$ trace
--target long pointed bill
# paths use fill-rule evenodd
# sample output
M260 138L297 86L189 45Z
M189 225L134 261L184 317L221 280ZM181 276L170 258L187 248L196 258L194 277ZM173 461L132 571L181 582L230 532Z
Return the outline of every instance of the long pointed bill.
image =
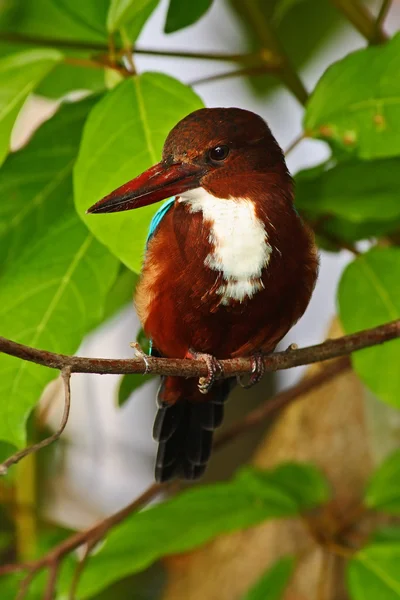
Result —
M89 208L86 213L109 213L129 210L149 205L172 196L178 195L186 191L200 186L200 179L206 173L203 167L190 163L174 163L169 165L164 162L160 162L132 180L118 188Z

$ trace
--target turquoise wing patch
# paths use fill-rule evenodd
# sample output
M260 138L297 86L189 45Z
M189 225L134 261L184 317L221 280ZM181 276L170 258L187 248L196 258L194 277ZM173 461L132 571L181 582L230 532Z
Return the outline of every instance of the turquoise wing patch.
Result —
M146 241L146 248L151 238L155 233L158 226L168 211L173 205L175 201L175 197L172 197L163 203L153 217L151 221Z

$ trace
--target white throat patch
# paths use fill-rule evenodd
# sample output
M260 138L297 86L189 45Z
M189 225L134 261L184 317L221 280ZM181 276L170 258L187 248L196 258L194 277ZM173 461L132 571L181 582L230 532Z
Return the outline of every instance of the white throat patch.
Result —
M209 238L212 250L207 256L204 264L209 268L222 274L223 282L215 292L221 296L221 304L229 304L231 300L242 301L253 296L264 287L261 278L262 270L268 265L272 251L263 222L256 216L254 204L249 198L239 198L221 199L210 194L200 187L182 194L178 201L188 203L192 213L201 211L205 220L210 223L211 227Z

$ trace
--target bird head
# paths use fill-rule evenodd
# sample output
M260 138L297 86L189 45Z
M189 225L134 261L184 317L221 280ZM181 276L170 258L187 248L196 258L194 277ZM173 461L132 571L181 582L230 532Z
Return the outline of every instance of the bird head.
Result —
M217 197L226 198L245 195L257 175L271 174L274 178L279 177L279 185L291 187L291 182L282 151L264 120L259 116L249 111L237 108L207 108L193 112L180 121L170 132L165 142L161 161L130 181L115 190L88 209L87 213L111 213L143 207L173 196L178 196L190 190L202 188Z

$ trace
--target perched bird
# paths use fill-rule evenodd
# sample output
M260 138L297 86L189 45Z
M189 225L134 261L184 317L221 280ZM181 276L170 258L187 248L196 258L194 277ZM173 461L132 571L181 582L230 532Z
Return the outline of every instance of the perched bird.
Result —
M159 443L155 473L156 481L165 481L175 477L194 479L203 475L211 451L213 432L222 422L225 400L232 386L232 379L214 379L219 367L218 359L253 356L254 371L249 384L257 383L263 372L262 354L272 352L277 344L304 312L309 302L317 277L318 259L312 233L302 221L293 205L293 185L282 151L264 120L254 113L236 108L199 109L188 115L173 128L165 142L160 162L107 196L89 209L89 213L108 213L141 207L169 198L154 217L150 229L140 281L136 290L136 308L145 332L152 342L153 355L173 358L203 358L209 367L209 376L198 385L196 380L173 377L163 378L158 394L158 408L154 428L154 437Z

